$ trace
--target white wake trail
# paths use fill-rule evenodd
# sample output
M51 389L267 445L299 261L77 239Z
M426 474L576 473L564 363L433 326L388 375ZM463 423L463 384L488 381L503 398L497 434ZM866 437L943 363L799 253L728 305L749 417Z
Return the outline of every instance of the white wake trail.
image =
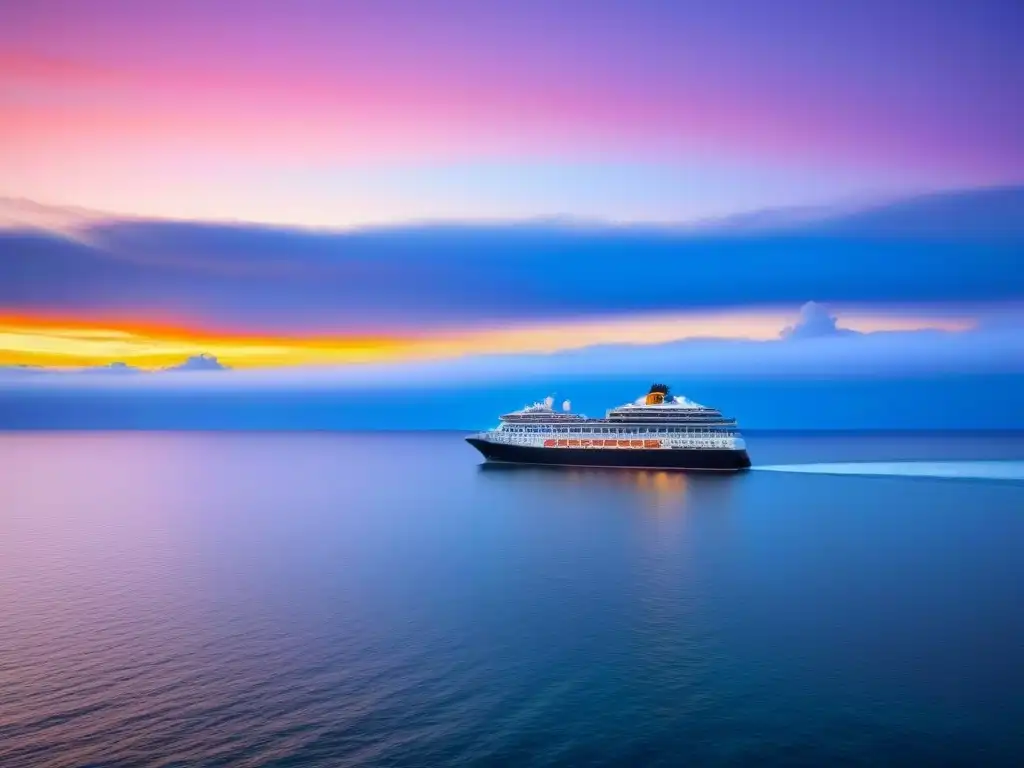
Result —
M1007 461L912 461L824 463L754 466L754 470L781 472L819 474L847 475L896 476L972 479L1024 480L1024 460Z

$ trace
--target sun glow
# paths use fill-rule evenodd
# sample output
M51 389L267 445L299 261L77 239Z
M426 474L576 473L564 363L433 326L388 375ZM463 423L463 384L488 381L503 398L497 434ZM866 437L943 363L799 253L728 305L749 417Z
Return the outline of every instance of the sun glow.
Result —
M445 328L405 333L378 334L292 335L216 331L179 326L117 320L91 321L39 316L0 316L0 365L32 365L60 368L96 366L119 362L150 370L172 366L193 355L209 354L232 368L268 368L305 365L341 365L391 361L436 360L478 354L547 354L609 344L651 345L694 339L773 340L792 319L792 313L780 310L692 314L659 314L537 322L470 330ZM904 316L854 315L841 319L842 326L863 332L933 329L952 331L969 330L975 323L965 318L925 318Z

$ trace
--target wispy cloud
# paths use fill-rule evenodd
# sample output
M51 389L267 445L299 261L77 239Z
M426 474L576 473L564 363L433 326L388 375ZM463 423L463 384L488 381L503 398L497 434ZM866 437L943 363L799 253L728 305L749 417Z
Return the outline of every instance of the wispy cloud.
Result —
M17 378L28 376L55 379L75 380L83 376L89 377L109 375L115 377L148 374L165 374L169 373L226 371L231 369L219 361L215 356L203 353L189 357L179 363L152 370L144 369L121 361L117 361L102 365L73 368L62 368L28 365L18 365L0 366L0 379L5 376Z
M223 336L397 338L439 331L491 331L532 323L598 322L610 317L709 315L737 311L775 313L818 296L841 314L880 315L925 305L975 305L1024 299L1024 274L1016 265L1024 242L1024 189L944 196L911 206L891 205L863 215L854 230L841 224L847 218L759 230L547 224L435 225L336 232L181 222L115 221L84 227L85 242L26 231L0 231L0 307L22 318L128 319L128 325L205 329ZM922 226L921 209L943 211L944 231ZM990 212L985 232L971 226L974 216L950 214L951 209ZM901 210L906 224L894 227Z

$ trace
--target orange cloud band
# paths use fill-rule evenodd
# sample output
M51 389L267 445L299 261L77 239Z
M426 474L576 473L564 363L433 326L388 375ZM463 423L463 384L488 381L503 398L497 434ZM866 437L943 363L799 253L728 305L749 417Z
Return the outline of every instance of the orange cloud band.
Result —
M123 362L146 370L171 366L194 354L207 353L234 368L251 368L308 365L338 365L407 360L442 359L475 354L546 354L604 344L658 344L697 338L764 340L776 339L784 327L792 322L792 312L768 311L641 315L539 322L471 330L439 329L425 334L389 335L260 335L118 320L90 321L49 316L0 315L0 365L33 365L68 368ZM927 317L851 313L840 317L841 326L862 332L930 330L963 331L976 325L970 318Z

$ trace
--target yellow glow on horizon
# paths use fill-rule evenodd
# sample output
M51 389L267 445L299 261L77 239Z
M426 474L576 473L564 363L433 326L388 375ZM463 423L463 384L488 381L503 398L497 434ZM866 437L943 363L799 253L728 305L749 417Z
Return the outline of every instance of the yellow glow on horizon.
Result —
M446 359L477 354L547 354L601 345L652 345L699 339L770 341L778 338L783 328L793 322L793 312L761 310L675 314L654 314L527 323L474 330L440 329L419 335L335 336L271 336L222 333L122 321L93 323L37 317L0 317L0 365L35 365L66 368L98 366L121 362L143 369L157 369L175 365L192 355L211 354L227 366L238 368L267 368L293 366L337 365ZM954 332L968 330L976 324L970 319L853 313L841 315L840 326L863 332L934 329Z

